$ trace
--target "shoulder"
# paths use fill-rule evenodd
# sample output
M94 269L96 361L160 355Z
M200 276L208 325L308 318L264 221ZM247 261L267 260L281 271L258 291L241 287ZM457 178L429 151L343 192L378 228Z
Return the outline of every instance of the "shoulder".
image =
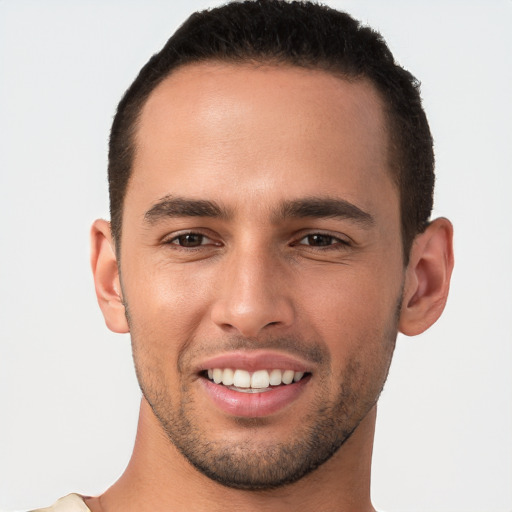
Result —
M81 496L77 494L70 494L60 499L53 505L49 507L37 509L29 512L90 512L90 510L85 504Z

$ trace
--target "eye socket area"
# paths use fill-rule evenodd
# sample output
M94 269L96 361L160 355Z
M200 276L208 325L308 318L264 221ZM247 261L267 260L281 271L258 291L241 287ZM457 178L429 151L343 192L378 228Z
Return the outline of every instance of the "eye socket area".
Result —
M167 244L177 246L181 248L187 249L191 249L198 248L204 246L220 246L221 244L203 233L197 232L185 232L174 236L164 241Z
M348 248L352 245L350 239L334 234L322 232L310 232L297 236L290 246L295 247L301 247L312 250L314 249L325 250L336 249L340 250ZM203 232L202 231L185 231L172 234L163 240L163 244L172 246L178 249L194 249L222 247L223 243L216 238Z
M348 240L326 233L316 232L318 233L309 233L297 240L293 245L298 246L304 246L314 248L343 248L351 245Z

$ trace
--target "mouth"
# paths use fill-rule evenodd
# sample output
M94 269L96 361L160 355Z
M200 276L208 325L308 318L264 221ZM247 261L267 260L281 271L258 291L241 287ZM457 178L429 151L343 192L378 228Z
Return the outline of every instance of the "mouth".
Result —
M302 397L307 395L306 391L313 377L314 363L281 352L260 350L261 351L236 351L217 355L202 362L197 370L201 387L211 404L218 410L230 417L240 417L253 418L270 416L290 407Z
M299 382L309 377L310 372L295 371L292 369L263 369L251 372L244 369L222 368L210 368L202 372L202 376L215 384L224 386L229 390L242 393L263 393L279 389L284 386Z

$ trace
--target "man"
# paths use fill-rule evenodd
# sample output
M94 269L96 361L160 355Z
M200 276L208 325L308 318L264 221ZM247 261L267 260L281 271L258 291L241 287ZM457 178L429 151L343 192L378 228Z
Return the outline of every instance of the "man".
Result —
M434 182L432 140L414 77L396 65L381 36L342 13L312 4L266 0L231 4L192 16L142 70L121 101L112 127L109 160L111 223L99 219L92 227L92 264L98 300L108 326L114 332L130 332L137 375L143 395L133 457L121 478L100 497L82 498L74 494L59 501L51 510L130 511L276 510L371 511L370 468L377 401L387 376L398 330L408 335L420 334L438 319L446 302L453 263L451 224L445 219L429 220Z

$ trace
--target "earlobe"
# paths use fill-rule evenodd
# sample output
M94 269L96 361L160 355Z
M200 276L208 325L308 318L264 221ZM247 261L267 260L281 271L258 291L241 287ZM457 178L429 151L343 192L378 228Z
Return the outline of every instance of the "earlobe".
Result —
M118 266L114 247L111 236L110 223L104 220L99 219L94 222L91 231L91 264L94 280L97 299L108 327L112 332L123 333L129 332L129 327L127 322L120 283Z
M400 332L410 336L420 334L437 321L444 309L447 300L451 275L454 266L453 247L453 226L446 218L439 218L430 223L425 231L417 236L413 244L407 269L399 326Z

